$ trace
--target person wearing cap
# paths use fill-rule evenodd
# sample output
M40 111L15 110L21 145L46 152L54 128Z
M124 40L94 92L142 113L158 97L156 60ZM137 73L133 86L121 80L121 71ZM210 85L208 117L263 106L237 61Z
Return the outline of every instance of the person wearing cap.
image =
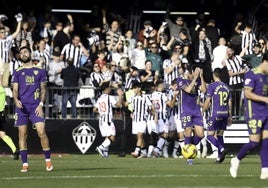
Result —
M18 13L20 14L15 15L15 17L17 21L17 26L15 32L9 35L6 34L7 32L5 27L4 26L0 27L0 85L5 87L8 86L10 73L9 68L10 65L9 64L11 55L10 54L13 41L16 38L20 31L22 19L23 19L22 14Z
M147 39L147 43L150 39L154 39L155 42L157 38L157 30L154 28L153 27L151 20L145 20L143 23L143 29L140 30L138 34L138 40L144 42L146 38Z
M109 147L114 140L115 140L116 132L115 126L113 120L113 108L116 107L122 107L122 100L123 92L121 89L117 89L117 92L118 98L116 101L115 97L111 96L110 93L112 88L110 84L110 82L104 82L101 86L102 93L98 98L93 109L94 112L99 114L98 119L99 117L99 127L102 137L104 137L105 138L103 142L97 147L96 146L96 150L100 155L100 156L104 158L108 158L109 156Z
M53 171L53 166L51 160L51 153L48 136L47 136L45 128L45 120L43 108L45 102L46 96L47 78L45 70L39 67L34 65L31 59L31 51L29 47L25 46L20 48L20 59L23 65L14 71L11 82L13 90L13 95L15 107L15 125L18 129L19 137L19 145L20 153L22 164L21 172L28 172L29 170L28 158L27 137L28 122L30 121L32 123L34 130L35 128L40 139L41 146L44 154L46 171Z
M61 89L59 88L63 86L63 79L60 78L62 70L66 67L65 66L64 61L60 60L60 54L59 47L55 47L53 51L52 58L48 65L48 86L51 86L55 88L56 89L49 90L50 95L49 97L50 101L50 105L52 102L55 108L53 109L57 112L61 112L62 100Z
M245 45L247 46L243 49L239 55L243 60L247 62L249 68L254 68L261 64L263 56L263 55L260 43L259 44L256 40L253 44L253 54L249 54L247 55L244 53L248 50L249 46L250 45Z

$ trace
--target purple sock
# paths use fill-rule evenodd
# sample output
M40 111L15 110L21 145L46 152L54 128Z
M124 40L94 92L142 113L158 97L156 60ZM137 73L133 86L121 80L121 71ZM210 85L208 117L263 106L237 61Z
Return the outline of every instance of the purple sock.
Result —
M223 147L217 139L212 135L208 135L207 138L216 148L217 146L219 153Z
M268 168L268 148L267 150L268 146L268 138L267 138L263 140L262 143L261 149L260 152L260 156L262 164L262 168Z
M196 145L200 142L202 138L198 137L199 136L194 136L193 139L193 144Z
M223 136L219 135L217 135L217 139L220 144L224 147L225 143L224 145L224 141Z
M50 158L51 154L51 151L49 150L43 150L45 158L46 159L50 159L51 157Z
M185 145L188 144L192 144L192 137L186 137L186 135L184 141Z
M251 151L258 146L259 142L255 142L251 141L248 143L243 145L239 152L238 151L237 157L240 161L241 160Z
M21 150L20 153L21 159L23 164L24 163L28 163L27 156L28 153L27 150Z

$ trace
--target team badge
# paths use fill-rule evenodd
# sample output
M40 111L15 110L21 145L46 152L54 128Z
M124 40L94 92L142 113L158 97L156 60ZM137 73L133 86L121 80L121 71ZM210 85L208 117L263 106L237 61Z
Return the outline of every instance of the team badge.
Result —
M86 122L82 122L81 124L72 131L73 139L76 145L83 154L90 148L94 141L96 137L96 130Z
M37 75L38 73L37 69L36 71L35 69L34 74Z

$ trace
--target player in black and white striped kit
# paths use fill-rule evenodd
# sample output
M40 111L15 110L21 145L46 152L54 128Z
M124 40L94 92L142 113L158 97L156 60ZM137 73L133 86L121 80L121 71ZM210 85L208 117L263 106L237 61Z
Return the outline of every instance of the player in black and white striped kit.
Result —
M110 95L111 89L110 83L106 82L101 86L102 92L101 96L98 98L94 108L94 112L98 112L99 114L99 128L102 135L105 139L96 149L102 157L106 158L110 156L108 155L109 147L111 144L115 139L116 132L115 127L113 120L113 107L121 107L122 105L122 100L123 92L121 89L117 89L118 98L117 102L115 98Z
M133 83L132 87L134 91L135 95L128 101L125 103L129 104L131 104L133 108L132 115L132 134L136 135L137 136L137 140L136 144L135 151L132 152L131 155L136 158L140 156L143 157L147 156L147 151L145 147L144 135L146 132L146 124L148 112L149 111L153 113L154 109L153 110L153 105L148 95L146 95L142 92L140 83L136 82L137 83Z

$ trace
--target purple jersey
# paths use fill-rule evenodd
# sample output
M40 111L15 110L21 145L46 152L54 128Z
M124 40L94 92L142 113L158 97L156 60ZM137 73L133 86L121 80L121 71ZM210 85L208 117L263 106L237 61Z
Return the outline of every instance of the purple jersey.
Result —
M198 103L198 98L199 100L198 93L198 87L200 86L200 82L201 81L197 80L195 85L192 90L191 93L188 93L184 91L184 88L188 86L191 82L192 81L187 79L181 78L179 77L177 80L178 89L180 89L180 101L181 107L180 111L181 113L188 112L193 112L198 111L200 114L200 107Z
M214 82L210 84L209 83L207 90L206 97L212 98L211 99L210 116L213 117L218 118L216 117L222 118L220 117L226 118L230 115L228 114L229 110L229 106L228 103L231 98L231 96L230 89L228 85L222 82Z
M268 75L260 73L258 67L253 69L246 72L244 78L245 78L244 85L245 88L252 88L254 93L257 95L267 97L268 95ZM267 117L268 111L268 105L264 102L255 101L245 98L245 114L246 120L252 119L252 118L257 120L257 119L262 117L263 116Z
M19 83L19 89L18 87L19 96L19 100L22 102L23 106L36 106L36 104L39 104L40 100L40 95L41 85L39 85L43 82L47 82L47 78L45 70L39 67L35 66L34 66L30 68L21 67L14 71L12 79L12 83Z
M199 103L198 88L200 85L200 80L197 80L190 94L184 91L184 88L188 86L191 82L191 80L180 78L178 78L177 81L178 87L180 90L180 114L183 128L199 125L199 126L203 126L203 119L200 108Z

